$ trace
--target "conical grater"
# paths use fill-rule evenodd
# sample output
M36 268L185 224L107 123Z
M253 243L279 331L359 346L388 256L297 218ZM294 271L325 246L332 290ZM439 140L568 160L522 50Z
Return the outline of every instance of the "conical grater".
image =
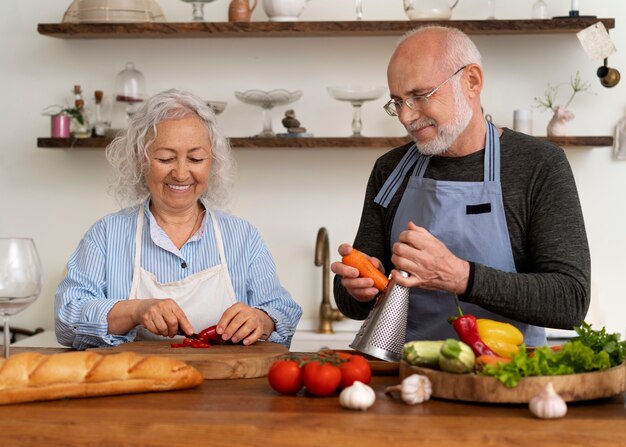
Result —
M365 354L387 361L397 361L401 359L403 347L405 343L409 298L409 289L396 283L392 280L388 285L382 297L378 300L356 335L350 347ZM400 272L403 276L408 277L408 273Z

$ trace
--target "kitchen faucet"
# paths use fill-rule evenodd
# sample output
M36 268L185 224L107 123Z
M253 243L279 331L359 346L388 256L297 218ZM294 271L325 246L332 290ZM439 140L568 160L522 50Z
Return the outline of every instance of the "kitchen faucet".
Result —
M318 231L315 250L315 266L322 266L322 301L319 312L319 325L316 333L329 334L335 333L332 327L332 321L340 321L344 319L343 314L337 309L331 306L329 292L330 288L329 279L330 259L328 233L325 227L321 227Z

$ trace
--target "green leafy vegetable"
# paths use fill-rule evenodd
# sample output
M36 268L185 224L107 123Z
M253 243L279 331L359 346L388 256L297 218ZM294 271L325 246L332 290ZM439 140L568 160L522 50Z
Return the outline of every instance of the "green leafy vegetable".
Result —
M593 330L591 326L584 321L581 326L574 328L578 336L573 340L578 340L591 348L596 352L605 351L609 356L611 360L611 366L615 366L620 364L626 359L626 341L620 341L621 337L619 333L608 334L604 327L598 331Z
M538 348L529 353L526 349L520 349L520 353L515 355L510 363L485 366L481 374L493 376L508 387L515 387L522 378L532 376L545 376L581 373L608 369L621 364L626 356L626 342L620 340L620 334L607 334L604 328L599 331L593 330L589 324L583 323L580 327L574 328L579 336L566 343L558 351L546 346Z

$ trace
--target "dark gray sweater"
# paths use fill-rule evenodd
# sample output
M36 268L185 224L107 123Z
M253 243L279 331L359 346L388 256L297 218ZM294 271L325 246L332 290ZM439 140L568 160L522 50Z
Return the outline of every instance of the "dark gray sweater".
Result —
M459 298L514 320L538 326L566 329L571 329L583 321L590 303L590 255L578 193L570 166L562 149L552 144L505 128L500 140L501 148L501 180L505 213L517 273L504 272L478 264L474 264L474 276L465 295ZM410 146L410 144L389 151L377 160L368 181L360 224L354 243L354 247L381 260L387 273L393 268L390 261L390 235L394 217L412 169L407 176L388 207L384 208L374 203L374 198L387 178ZM424 177L449 181L483 181L484 150L462 157L432 157ZM339 277L335 277L334 294L338 307L346 316L356 319L365 319L373 303L361 303L353 299L341 285Z

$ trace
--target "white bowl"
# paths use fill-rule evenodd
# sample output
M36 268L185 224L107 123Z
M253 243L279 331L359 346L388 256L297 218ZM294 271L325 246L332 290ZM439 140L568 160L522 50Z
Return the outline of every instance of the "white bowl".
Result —
M302 92L300 90L291 92L283 89L277 89L269 91L266 91L255 89L242 92L236 91L234 94L239 100L247 104L252 105L259 106L265 109L270 109L276 106L285 105L293 102L297 100L302 96Z
M327 87L327 90L331 97L338 100L354 102L375 100L381 97L386 91L386 87L376 86L346 85L344 86L335 86Z

